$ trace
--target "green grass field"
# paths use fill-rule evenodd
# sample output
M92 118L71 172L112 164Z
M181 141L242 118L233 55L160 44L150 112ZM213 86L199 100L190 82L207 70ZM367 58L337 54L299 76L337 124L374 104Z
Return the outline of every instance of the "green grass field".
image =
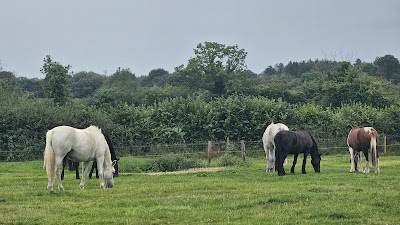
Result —
M115 187L111 189L100 189L98 180L87 180L85 189L79 189L79 181L74 179L74 172L66 172L66 177L63 183L66 190L61 192L57 190L50 192L46 190L47 177L41 161L8 163L0 163L0 224L400 224L400 156L381 156L380 161L381 175L376 175L372 169L370 174L349 173L349 158L347 154L323 157L320 174L314 173L309 160L307 166L307 174L301 174L301 156L296 168L296 174L278 177L276 173L265 173L265 158L248 158L250 166L228 167L216 172L205 172L182 174L148 175L149 174L123 173L115 180ZM130 158L121 158L120 163L121 170L135 163L140 163L140 159ZM284 168L290 173L290 161Z

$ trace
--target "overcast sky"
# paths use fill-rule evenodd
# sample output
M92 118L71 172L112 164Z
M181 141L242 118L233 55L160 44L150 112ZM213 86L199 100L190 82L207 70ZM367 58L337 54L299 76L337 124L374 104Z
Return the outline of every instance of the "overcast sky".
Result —
M322 59L354 60L359 57L362 61L371 62L377 57L390 54L400 59L400 0L290 0L151 0L70 0L66 1L48 0L0 0L0 61L4 70L15 72L16 76L44 78L40 71L45 55L51 55L53 59L64 65L70 64L73 72L88 71L111 75L118 67L129 68L137 75L147 75L152 69L163 68L173 73L175 67L187 63L197 45L206 41L230 45L237 45L248 53L246 60L247 68L256 73L261 73L267 66L282 62Z

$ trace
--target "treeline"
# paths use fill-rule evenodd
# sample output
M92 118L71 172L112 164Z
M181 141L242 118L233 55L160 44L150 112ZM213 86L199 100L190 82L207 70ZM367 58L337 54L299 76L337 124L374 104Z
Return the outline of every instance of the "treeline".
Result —
M137 77L128 69L119 68L110 76L87 72L70 73L70 67L55 61L49 56L45 57L42 70L46 79L30 79L16 76L8 71L0 71L0 161L9 160L23 160L42 157L46 130L61 125L67 125L83 128L93 124L99 126L112 136L116 146L144 146L137 150L137 154L146 154L152 145L203 142L210 140L221 141L228 139L233 140L259 141L267 125L271 122L284 122L292 129L307 128L319 138L345 138L352 125L376 127L380 133L388 135L398 135L400 130L400 92L399 81L400 68L399 61L393 56L389 55L378 57L371 63L362 62L358 58L355 63L324 60L313 60L268 66L262 74L256 74L248 70L245 65L246 52L237 46L227 46L217 43L205 42L197 46L194 57L190 58L186 65L178 66L172 74L163 69L155 69L146 76Z

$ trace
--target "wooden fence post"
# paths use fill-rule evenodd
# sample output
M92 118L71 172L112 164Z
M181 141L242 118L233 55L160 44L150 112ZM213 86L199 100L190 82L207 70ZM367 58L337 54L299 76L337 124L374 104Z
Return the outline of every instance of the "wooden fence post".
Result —
M208 151L208 163L211 163L212 155L212 142L210 141L208 141L208 149L207 147Z
M228 136L226 140L226 145L225 152L228 153L230 149L230 141Z
M246 155L245 144L243 140L241 140L241 144L242 158L244 162L246 159Z
M386 155L387 149L387 141L386 143L387 139L386 141L386 136L385 134L383 141L384 150L384 154Z

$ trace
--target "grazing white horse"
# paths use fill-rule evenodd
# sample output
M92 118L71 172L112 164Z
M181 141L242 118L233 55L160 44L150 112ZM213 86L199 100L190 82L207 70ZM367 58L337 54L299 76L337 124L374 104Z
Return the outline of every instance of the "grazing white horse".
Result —
M67 126L58 126L48 131L46 135L46 145L44 155L44 166L46 168L48 179L48 189L53 191L54 174L57 174L58 188L60 190L64 190L61 180L60 166L65 156L74 161L79 162L83 162L82 177L80 184L80 188L84 188L86 173L87 175L89 161L96 160L99 174L101 188L110 188L114 186L113 175L115 171L114 166L114 162L111 161L111 156L109 148L104 136L99 128L95 126L90 126L85 129L78 129Z
M266 172L274 172L275 170L275 147L274 138L276 134L280 131L285 130L289 130L289 129L285 124L279 123L273 124L275 123L271 123L266 129L262 137L263 145L266 155L266 161L267 163Z

